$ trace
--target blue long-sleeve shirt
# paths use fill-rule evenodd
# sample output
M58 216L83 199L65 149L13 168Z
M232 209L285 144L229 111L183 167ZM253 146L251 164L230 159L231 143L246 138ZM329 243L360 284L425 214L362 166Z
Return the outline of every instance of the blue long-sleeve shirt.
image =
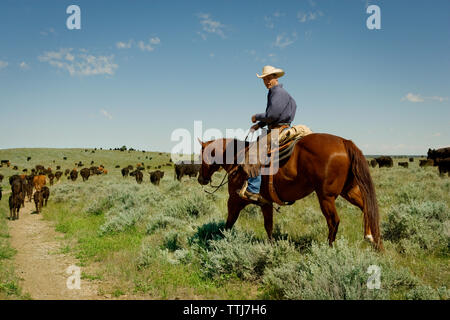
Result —
M263 127L266 125L273 125L281 123L291 123L295 116L297 106L295 101L283 87L281 83L269 89L268 96L267 105L265 113L256 114L255 117L258 122L259 127Z

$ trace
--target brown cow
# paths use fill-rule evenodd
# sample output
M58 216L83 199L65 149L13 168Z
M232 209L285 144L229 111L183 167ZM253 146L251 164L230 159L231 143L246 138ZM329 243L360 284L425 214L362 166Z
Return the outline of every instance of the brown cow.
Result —
M36 191L40 191L45 184L46 186L46 176L44 175L38 175L33 177L33 185Z

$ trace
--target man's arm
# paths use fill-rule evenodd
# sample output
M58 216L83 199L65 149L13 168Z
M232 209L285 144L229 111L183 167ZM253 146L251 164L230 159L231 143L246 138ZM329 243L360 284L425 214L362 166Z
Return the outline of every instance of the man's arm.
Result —
M289 96L281 92L274 92L271 96L268 105L267 109L265 113L256 114L254 118L262 124L266 125L276 121L280 119L281 115L289 101Z

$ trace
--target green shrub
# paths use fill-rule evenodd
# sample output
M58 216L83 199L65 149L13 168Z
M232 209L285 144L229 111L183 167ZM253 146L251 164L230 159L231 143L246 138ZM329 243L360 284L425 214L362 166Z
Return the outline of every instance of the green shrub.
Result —
M156 214L150 218L147 224L146 229L147 234L153 234L156 230L163 229L167 229L168 227L173 228L177 228L181 226L183 222L183 221L177 218L171 216L167 216L163 214Z
M181 249L181 246L179 237L179 233L176 231L169 231L164 237L163 243L162 246L163 250L165 248L169 250L171 252L173 252L179 249Z
M111 234L121 232L135 226L137 222L139 222L143 217L147 213L146 208L132 208L134 209L120 211L120 212L113 214L110 213L109 217L105 223L100 226L99 233L100 235Z
M373 251L349 245L347 241L343 238L332 248L325 244L313 244L309 253L297 261L290 261L270 269L266 273L263 280L265 288L266 297L278 299L342 299L346 300L377 299L389 299L394 294L402 294L413 289L421 292L422 296L431 299L436 298L436 291L424 291L420 283L407 270L401 269L397 270L387 261L380 257ZM368 289L367 282L369 277L368 269L372 264L381 268L380 289Z
M289 241L280 241L273 243L266 241L256 241L252 234L239 232L223 231L224 238L219 240L209 240L209 250L200 248L200 262L206 276L214 278L220 278L233 276L245 280L255 280L261 278L266 269L279 264L289 259L294 259L300 255L295 251L295 247Z
M199 227L196 232L189 240L190 245L196 244L202 248L209 249L209 242L212 240L219 240L223 238L223 232L226 223L224 221L216 222L218 221L213 221L205 224Z
M449 234L444 230L450 218L450 213L445 202L440 202L426 201L422 202L412 201L407 204L401 204L392 206L387 215L386 219L382 224L383 238L397 244L399 251L405 253L413 254L417 249L432 250L448 253Z

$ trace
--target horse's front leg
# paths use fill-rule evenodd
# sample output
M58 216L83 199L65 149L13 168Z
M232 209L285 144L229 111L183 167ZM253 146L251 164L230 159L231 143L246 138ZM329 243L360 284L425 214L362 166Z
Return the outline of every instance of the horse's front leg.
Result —
M261 206L261 208L263 215L264 219L264 223L265 229L269 239L272 240L273 222L273 208L272 204L268 204Z
M231 194L228 200L228 215L225 228L228 230L231 229L238 218L241 210L249 203L245 201L244 201L239 197Z

